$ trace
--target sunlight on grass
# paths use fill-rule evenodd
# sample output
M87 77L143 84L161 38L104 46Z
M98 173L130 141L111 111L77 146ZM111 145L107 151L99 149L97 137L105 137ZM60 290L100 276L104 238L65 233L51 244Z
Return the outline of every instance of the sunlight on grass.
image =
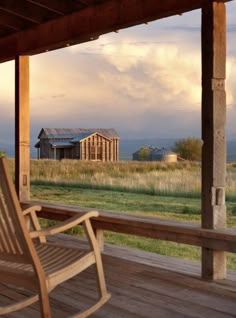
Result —
M191 163L183 163L169 164L157 162L133 162L129 161L119 162L86 162L74 160L64 160L60 161L48 160L31 160L31 199L52 202L60 202L85 207L125 213L185 221L201 222L201 203L200 199L201 183L201 168L199 164ZM106 241L110 243L138 248L156 253L195 260L200 260L200 248L176 243L115 233L106 232ZM236 184L236 164L227 164L227 220L228 226L236 226L236 198L235 194ZM228 268L236 268L236 255L228 253ZM76 226L72 234L79 235L82 228ZM13 174L13 160L9 161ZM43 225L47 225L48 221L42 220Z

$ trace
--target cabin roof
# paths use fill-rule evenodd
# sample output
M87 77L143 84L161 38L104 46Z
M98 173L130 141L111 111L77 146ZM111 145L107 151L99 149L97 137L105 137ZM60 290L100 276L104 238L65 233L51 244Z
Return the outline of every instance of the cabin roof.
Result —
M67 140L75 139L72 141L79 141L91 135L92 134L97 133L107 138L119 138L119 136L114 128L104 129L106 128L42 128L38 136L39 140L44 132L48 138L51 139L55 138L56 139L60 138L63 139L69 139Z
M39 140L43 134L46 135L49 140L52 147L73 147L73 143L82 141L84 139L94 134L97 134L109 140L110 142L112 138L120 139L119 138L119 136L116 131L112 128L108 129L102 128L95 129L69 128L42 128L38 136ZM35 148L40 148L40 141L39 141L35 144ZM58 141L57 139L64 139Z
M76 134L74 138L70 141L73 143L79 142L91 136L96 134L99 135L104 138L110 141L111 141L111 139L104 135L103 135L100 133L96 131L92 132L91 134L91 132L87 133Z
M0 62L11 60L20 55L29 55L41 53L47 51L97 39L100 35L139 24L155 20L201 8L203 4L210 0L170 0L166 1L160 0L138 0L134 1L126 0L119 1L115 0L23 0L2 0L0 4Z
M79 142L84 139L85 139L93 134L93 131L92 133L90 132L83 132L81 133L73 134L73 139L70 141L74 143L76 142Z

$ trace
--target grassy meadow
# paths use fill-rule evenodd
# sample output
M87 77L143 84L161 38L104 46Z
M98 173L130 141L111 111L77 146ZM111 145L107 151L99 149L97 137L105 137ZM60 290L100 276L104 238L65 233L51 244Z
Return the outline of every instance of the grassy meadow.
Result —
M89 162L73 160L64 160L60 161L46 160L31 160L31 178L32 184L36 184L40 185L47 184L54 184L101 190L107 190L147 194L154 195L196 197L200 197L201 183L201 168L199 163L182 162L178 163L144 162L127 161L113 162ZM236 164L228 164L227 169L227 196L236 201L235 193L236 185Z
M122 212L150 216L200 222L201 204L200 200L201 182L201 168L199 164L186 162L171 164L156 162L144 162L122 161L113 163L93 162L86 162L71 160L54 161L50 160L31 160L31 199L53 202L60 202L87 207ZM106 232L106 241L111 243L130 246L157 253L196 260L200 258L200 248L164 241ZM227 164L227 218L228 226L236 226L236 164ZM228 263L229 268L236 268L236 258L235 254L229 254ZM12 170L13 165L11 160Z

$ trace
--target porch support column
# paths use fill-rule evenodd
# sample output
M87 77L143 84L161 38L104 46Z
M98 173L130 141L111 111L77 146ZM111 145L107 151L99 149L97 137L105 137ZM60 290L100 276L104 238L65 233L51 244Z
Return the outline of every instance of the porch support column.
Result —
M30 122L29 99L29 56L17 56L15 59L15 184L17 193L20 200L29 200L30 196Z
M226 66L226 16L225 3L218 1L207 1L202 9L202 137L203 141L202 166L202 227L208 229L217 229L226 227L225 183L226 165L226 148L225 131L226 113L225 72ZM226 257L224 251L217 251L210 249L202 248L202 277L206 279L222 279L226 277Z

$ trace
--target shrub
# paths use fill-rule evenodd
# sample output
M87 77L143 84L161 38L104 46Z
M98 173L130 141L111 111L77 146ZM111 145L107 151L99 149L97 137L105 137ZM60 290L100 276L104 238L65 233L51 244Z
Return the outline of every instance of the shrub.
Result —
M181 158L188 160L196 161L200 161L201 160L202 140L198 138L192 137L187 137L189 138L181 139L175 142L174 147L173 145L172 150L178 154Z
M138 154L138 160L143 161L149 160L150 156L150 148L146 146L143 146L139 149Z
M0 157L2 157L6 155L5 151L4 151L0 149Z

